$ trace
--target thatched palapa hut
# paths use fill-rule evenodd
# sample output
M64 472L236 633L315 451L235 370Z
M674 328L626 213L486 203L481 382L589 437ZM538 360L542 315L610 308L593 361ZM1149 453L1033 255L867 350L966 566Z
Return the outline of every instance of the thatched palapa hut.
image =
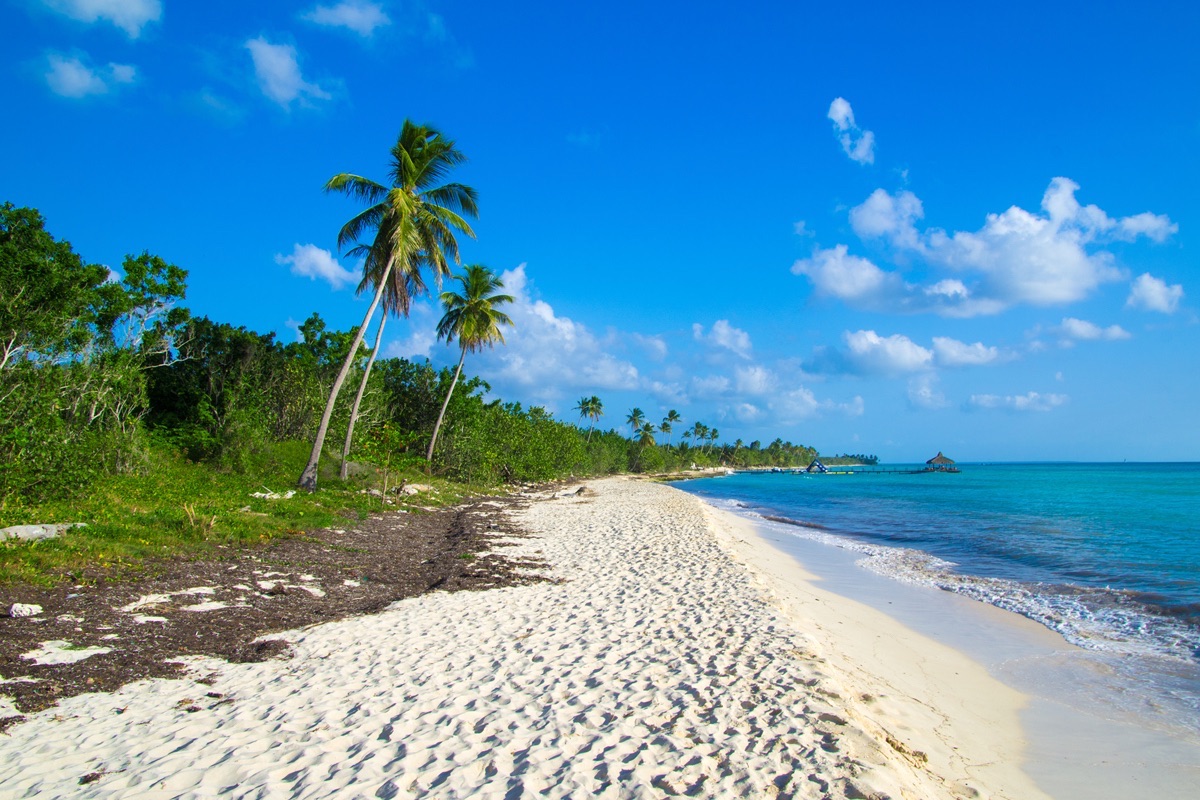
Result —
M926 462L928 471L958 472L958 468L954 467L955 462L945 456L940 450L937 455Z

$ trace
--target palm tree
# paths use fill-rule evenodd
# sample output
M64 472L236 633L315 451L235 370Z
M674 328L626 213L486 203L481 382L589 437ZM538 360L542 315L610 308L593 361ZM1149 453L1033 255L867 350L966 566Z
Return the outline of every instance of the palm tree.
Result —
M708 431L709 448L709 452L711 452L712 448L719 436L719 431L714 428Z
M581 420L586 416L591 420L589 427L587 441L590 441L590 437L595 423L603 414L603 404L601 400L598 396L594 396L581 398L575 409L579 411Z
M475 190L459 183L438 184L452 169L465 161L465 156L436 129L406 120L395 145L391 148L390 187L354 174L340 173L326 182L326 191L339 191L371 204L341 227L338 237L339 249L355 244L354 252L365 253L364 276L359 292L372 284L376 292L354 339L328 399L310 457L298 483L301 488L314 492L317 484L317 467L337 398L375 310L386 292L394 309L407 309L400 296L419 283L419 271L424 265L432 268L436 277L450 273L447 256L458 262L456 231L475 237L464 216L478 216ZM405 278L393 281L392 274L395 269ZM370 245L361 241L373 231Z
M664 419L664 424L665 428L664 432L668 433L668 440L667 445L670 446L670 430L672 425L682 420L682 418L675 409L670 409Z
M649 445L655 445L654 433L655 427L649 423L645 423L639 427L637 432L638 438L638 442L643 448Z
M496 293L503 288L502 280L483 265L473 264L465 267L464 274L455 278L462 284L463 293L442 292L441 301L446 311L439 323L437 331L438 338L449 342L457 337L460 346L461 354L449 389L434 427L426 457L430 465L440 427L467 354L504 342L501 326L513 324L511 319L496 307L513 301L512 296Z
M425 289L419 270L403 274L393 267L391 278L391 284L400 284L398 288L387 287L382 298L383 311L372 350L366 364L350 414L342 454L340 469L340 478L345 481L348 476L348 460L360 407L374 363L378 355L387 319L391 315L408 317L412 297L424 293ZM365 273L363 280L360 284L359 293L363 290L371 276Z
M702 448L702 444L707 436L708 429L707 426L697 420L694 424L691 430L692 435L697 447Z
M659 430L663 433L667 435L667 446L670 447L670 435L672 431L672 426L670 420L665 417L659 427Z
M625 421L631 425L631 437L636 436L638 431L645 423L645 418L644 413L640 408L634 407L630 412Z

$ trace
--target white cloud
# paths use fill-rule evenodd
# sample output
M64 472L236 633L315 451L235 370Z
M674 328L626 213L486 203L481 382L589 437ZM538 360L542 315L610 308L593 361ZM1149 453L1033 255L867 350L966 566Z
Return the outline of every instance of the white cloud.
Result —
M771 371L764 367L756 365L747 367L740 367L735 370L736 386L739 393L749 395L768 395L774 391L777 381Z
M639 387L640 374L633 364L606 352L604 343L583 324L558 315L551 305L531 295L525 264L501 273L505 293L514 297L514 302L503 309L514 322L514 327L505 329L505 344L472 357L477 373L500 388L506 385L530 393L539 401L548 402L565 396L568 391L630 390Z
M108 21L125 32L131 38L137 38L146 24L160 20L162 15L162 5L160 0L41 0L45 6L72 19L90 24L102 20Z
M923 249L920 235L915 226L915 221L924 218L923 205L917 196L906 189L893 196L882 189L876 189L864 203L850 210L850 220L855 233L862 239L884 238L892 242L895 246L919 251Z
M883 271L869 260L848 254L847 245L838 245L830 249L817 249L811 258L798 260L791 267L792 274L807 276L819 293L843 300L857 301L879 298L903 289L903 283L897 275Z
M136 78L136 68L132 66L112 63L108 64L106 68L94 69L77 57L67 57L52 53L47 56L48 68L45 77L47 84L52 91L61 96L75 98L106 94L119 84L131 84Z
M1114 325L1104 328L1091 322L1075 318L1068 317L1063 319L1060 328L1061 333L1070 340L1105 340L1109 341L1122 340L1131 338L1131 334L1118 325Z
M1176 311L1180 302L1184 296L1184 290L1181 284L1168 285L1164 280L1143 272L1132 284L1130 293L1126 302L1127 307L1170 314Z
M845 153L853 160L861 164L869 164L874 162L874 135L872 131L860 129L856 123L850 103L840 96L831 103L827 116L834 124L835 131Z
M1002 396L991 394L971 395L969 402L970 406L980 409L1005 409L1023 412L1037 411L1042 412L1048 411L1066 404L1070 398L1066 395L1056 394L1042 394L1032 391L1024 395L1008 396Z
M272 44L262 36L245 42L246 49L250 51L259 85L265 95L285 109L289 109L293 101L299 101L303 106L313 100L328 100L332 96L319 86L305 81L302 76L295 47L287 44Z
M908 386L908 399L912 406L929 410L944 408L947 404L944 394L940 390L938 377L934 374L925 374L910 379Z
M752 346L750 337L748 333L733 326L726 320L719 320L714 323L710 332L705 335L703 326L699 323L693 323L693 336L695 340L708 343L728 350L744 358L750 358Z
M1002 357L999 349L993 346L986 346L979 342L969 344L947 337L933 337L933 348L939 365L950 367L969 366L980 366L995 362Z
M1157 222L1151 225L1143 215L1115 221L1095 205L1081 206L1074 196L1079 186L1068 178L1053 178L1041 201L1043 214L1035 214L1015 206L1000 214L989 214L983 228L976 232L957 232L951 235L935 230L926 239L930 259L955 269L981 272L984 293L1007 305L1022 303L1049 305L1071 303L1082 299L1103 283L1118 280L1123 276L1108 251L1090 251L1088 246L1112 240L1129 240L1143 234L1158 242L1176 227L1165 217L1153 217Z
M850 363L862 373L895 374L922 371L931 367L934 355L932 351L918 345L903 335L897 334L882 338L874 330L860 330L855 332L845 332L843 336L847 349L846 355Z
M963 317L997 313L1016 304L1059 305L1080 301L1104 283L1123 279L1124 273L1104 245L1144 237L1159 243L1178 229L1167 217L1148 213L1114 219L1095 205L1082 206L1074 195L1080 187L1068 178L1053 178L1043 197L1039 214L1014 206L999 214L990 214L980 230L949 232L934 228L921 232L915 224L925 216L922 201L906 189L893 195L879 188L849 214L855 233L864 240L884 239L899 251L923 258L931 267L950 270L965 277L939 277L927 285L910 285L896 272L883 269L866 259L849 255L847 245L815 250L813 257L795 262L791 272L809 277L818 292L861 307L894 312L932 311L946 316ZM1171 294L1182 296L1182 287L1171 287L1167 296L1148 278L1137 283L1128 305L1159 310L1172 307Z
M794 233L798 236L807 238L816 236L814 232L808 229L806 221L801 220L793 224Z
M391 24L391 20L379 4L360 0L345 0L333 6L318 6L302 16L305 19L321 26L345 28L365 38L370 38L378 28Z
M313 280L319 279L327 281L335 290L351 284L357 284L361 277L354 272L343 268L330 251L322 249L312 244L303 245L295 243L292 255L275 254L275 262L281 265L290 265L292 274L307 277Z

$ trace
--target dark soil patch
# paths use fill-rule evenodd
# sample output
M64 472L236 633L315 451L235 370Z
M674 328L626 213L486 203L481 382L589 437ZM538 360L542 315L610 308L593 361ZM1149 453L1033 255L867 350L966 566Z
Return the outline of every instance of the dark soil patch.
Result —
M27 586L0 586L0 615L15 603L38 604L43 610L39 616L0 619L0 694L11 696L22 713L48 708L61 698L92 691L110 691L142 678L180 676L186 669L169 659L202 654L244 663L289 655L287 643L268 634L382 610L397 600L436 590L473 590L528 584L548 580L534 572L547 568L543 562L507 558L494 550L504 544L495 540L525 537L508 519L506 511L526 501L514 497L471 501L454 509L386 514L348 525L344 531L320 530L275 541L264 548L232 551L226 559L165 560L148 563L142 577L111 582L101 576L82 584L45 589ZM39 665L21 657L48 641L68 642L71 648L108 647L112 650L71 664ZM188 611L187 606L224 603L226 607L205 611ZM0 718L0 732L22 718Z

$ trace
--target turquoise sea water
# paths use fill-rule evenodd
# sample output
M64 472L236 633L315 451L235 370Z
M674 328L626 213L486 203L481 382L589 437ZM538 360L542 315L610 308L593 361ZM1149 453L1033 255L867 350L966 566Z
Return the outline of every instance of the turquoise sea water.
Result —
M1200 720L1200 464L962 464L958 474L883 474L826 475L751 473L682 482L676 486L743 514L787 523L792 534L863 552L864 566L897 579L950 590L1025 615L1059 632L1070 642L1109 657L1114 669L1134 677L1173 706L1177 715Z

